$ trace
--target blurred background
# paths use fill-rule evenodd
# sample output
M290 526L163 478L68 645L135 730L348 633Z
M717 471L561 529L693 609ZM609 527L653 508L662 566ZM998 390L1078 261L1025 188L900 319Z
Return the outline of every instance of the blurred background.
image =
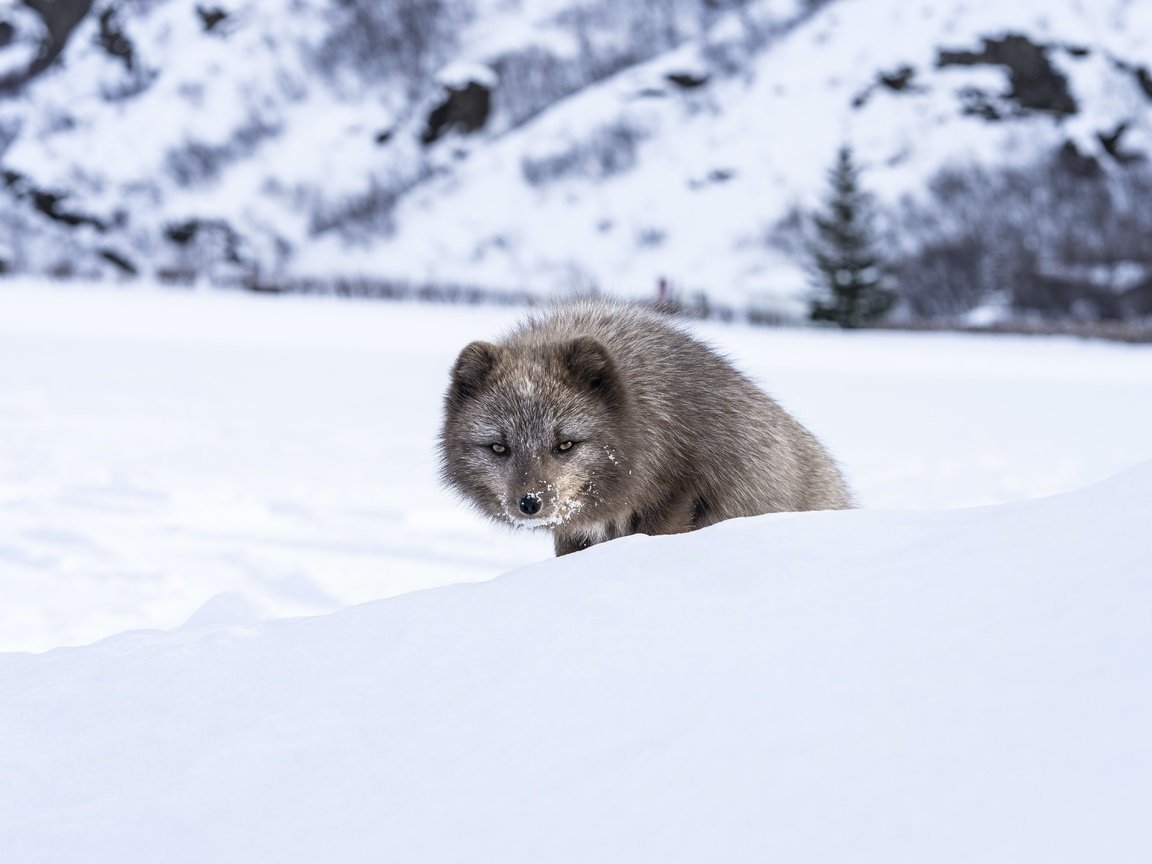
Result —
M1152 457L1152 286L1152 2L1132 0L234 0L6 0L0 8L0 650L74 644L133 627L161 627L311 613L412 589L485 578L551 554L548 540L487 526L439 489L434 445L447 368L466 341L497 336L531 303L584 295L620 296L663 305L725 351L831 446L865 506L921 509L992 504L1071 490Z
M997 325L1149 332L1136 322L1152 313L1152 4L1138 0L931 0L231 0L9 0L0 15L0 271L16 274L239 285L254 289L490 300L604 292L672 299L699 312L774 321L807 318L814 244L828 243L812 217L837 199L875 212L852 223L894 299L884 317L907 325ZM843 147L856 171L847 187L829 182Z

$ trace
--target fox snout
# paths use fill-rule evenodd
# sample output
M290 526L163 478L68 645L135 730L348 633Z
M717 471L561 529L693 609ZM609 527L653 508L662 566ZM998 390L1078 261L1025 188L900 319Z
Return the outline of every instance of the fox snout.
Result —
M528 527L553 527L567 521L580 506L579 502L563 494L553 486L545 484L545 488L537 487L520 488L512 491L506 499L506 514L512 521Z

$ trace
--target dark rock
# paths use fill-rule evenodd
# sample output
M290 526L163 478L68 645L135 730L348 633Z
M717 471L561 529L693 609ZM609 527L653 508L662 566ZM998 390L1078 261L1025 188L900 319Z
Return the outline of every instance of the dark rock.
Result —
M1019 116L1021 112L1017 105L1007 104L1003 100L993 96L976 87L962 88L958 93L961 105L961 114L978 117L991 122L999 121L1014 116Z
M0 78L0 93L14 92L51 66L64 50L71 35L91 10L92 0L22 0L23 4L37 14L44 23L46 34L35 57L26 69L18 70Z
M81 213L64 211L59 205L67 196L36 189L30 189L28 194L33 206L44 215L54 221L73 227L84 225L88 225L101 232L107 230L104 222L93 216Z
M133 44L127 36L118 18L117 11L114 7L106 7L98 14L99 29L96 42L111 56L122 60L129 72L135 69L135 53Z
M880 71L877 75L875 81L854 97L852 104L853 109L862 108L871 98L877 89L882 87L896 93L916 92L925 89L914 86L915 70L912 66L905 65L889 72Z
M448 88L446 96L431 112L421 138L423 144L428 145L438 140L449 132L456 131L462 134L471 134L481 129L487 121L491 110L491 92L488 87L472 80L462 88Z
M709 76L705 75L699 75L688 72L672 72L665 75L666 80L682 89L688 90L700 88L709 82Z
M389 129L378 131L374 136L374 140L377 145L382 145L388 143L393 136L395 130Z
M134 276L138 275L138 269L134 264L121 254L109 248L102 248L99 252L100 257L112 264L125 275Z
M1004 96L1025 110L1068 116L1077 113L1078 106L1069 89L1068 81L1051 63L1048 57L1049 46L1038 45L1022 34L1009 34L999 38L985 38L979 51L951 50L939 50L937 60L937 67L987 65L1005 66L1009 71L1010 89Z
M1107 133L1098 132L1097 137L1106 152L1120 164L1124 165L1144 161L1145 156L1140 153L1123 149L1121 142L1123 137L1130 127L1129 121L1123 121L1112 131Z
M1012 304L1015 310L1047 318L1058 318L1094 321L1114 321L1123 319L1125 310L1120 295L1106 287L1095 284L1089 280L1035 272L1019 277L1014 284Z
M878 80L881 85L895 92L904 92L909 89L915 74L915 68L906 65L901 67L893 72L887 73L880 73Z
M1135 76L1138 84L1146 96L1152 100L1152 74L1146 66L1139 66L1132 71Z
M208 6L196 5L196 12L201 22L204 33L212 33L219 25L230 18L230 13L223 9L217 6Z
M190 220L185 222L168 225L165 229L165 235L168 240L182 246L188 244L195 238L200 226L199 220Z

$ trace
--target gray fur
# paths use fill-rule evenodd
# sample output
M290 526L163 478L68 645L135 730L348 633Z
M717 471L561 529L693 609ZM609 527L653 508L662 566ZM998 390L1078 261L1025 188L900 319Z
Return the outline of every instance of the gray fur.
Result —
M732 518L773 512L848 508L851 500L835 461L809 432L721 356L652 310L606 302L586 301L531 315L498 344L475 342L465 348L456 362L446 399L441 444L442 475L446 483L488 516L525 526L552 528L558 556L629 533L676 534ZM517 508L524 495L539 495L543 509L529 518ZM568 440L575 444L564 451L557 447ZM493 451L493 443L505 447L503 455Z

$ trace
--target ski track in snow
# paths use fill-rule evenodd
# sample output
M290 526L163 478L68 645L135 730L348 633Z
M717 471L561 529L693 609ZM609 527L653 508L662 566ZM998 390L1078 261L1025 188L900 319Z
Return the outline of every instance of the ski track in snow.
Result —
M307 298L0 282L0 650L38 650L83 643L129 629L177 627L195 613L205 625L219 606L226 621L319 613L423 588L484 579L552 555L549 537L485 523L440 488L434 444L447 369L468 340L498 336L522 311L419 306ZM1152 457L1152 349L1067 340L696 327L824 439L842 463L863 506L926 510L992 504L1076 489ZM204 605L218 595L239 596L242 603Z

